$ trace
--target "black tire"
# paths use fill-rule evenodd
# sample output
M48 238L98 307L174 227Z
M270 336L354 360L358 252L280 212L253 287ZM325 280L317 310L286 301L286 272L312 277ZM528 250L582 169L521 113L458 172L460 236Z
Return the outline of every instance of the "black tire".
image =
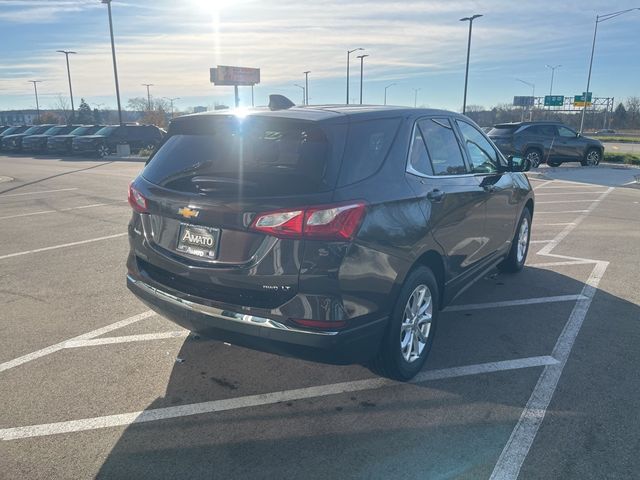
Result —
M550 167L559 167L562 163L561 161L553 160L548 160L547 163Z
M543 161L543 155L542 151L536 148L528 148L525 153L524 158L529 160L530 164L531 164L531 168L537 168Z
M586 153L584 159L580 162L582 166L597 166L602 159L602 154L599 148L590 148Z
M531 213L528 208L525 208L521 216L513 239L511 248L508 255L498 266L499 270L506 273L515 273L520 271L524 266L529 249L530 244L531 222ZM526 243L523 254L519 249L521 230L525 221L526 221Z
M404 283L395 305L384 337L382 341L379 353L373 364L374 370L380 374L397 380L406 381L414 377L423 367L430 352L435 334L439 312L439 286L433 273L429 268L420 266L410 273ZM410 307L409 301L417 297L412 297L421 287L426 287L429 291L431 297L430 310L431 316L429 321L420 322L416 320L413 325L409 326L410 322L405 323L405 310ZM414 356L411 360L407 360L401 344L405 338L412 351L414 335L417 340L416 348L423 345L418 355ZM418 323L422 323L421 334L423 335L427 331L425 342L421 342L419 337L415 333L418 329ZM424 312L429 314L428 309Z

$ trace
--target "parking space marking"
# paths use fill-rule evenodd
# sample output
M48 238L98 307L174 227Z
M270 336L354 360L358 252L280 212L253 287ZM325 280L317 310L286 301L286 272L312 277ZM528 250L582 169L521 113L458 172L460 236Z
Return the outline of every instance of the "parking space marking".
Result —
M568 261L583 261L596 264L583 287L581 294L585 298L577 300L572 310L568 320L554 347L552 354L559 362L554 365L545 367L537 382L535 387L494 468L490 480L516 480L538 432L555 391L578 334L585 319L598 286L610 262L550 253L553 249L585 219L614 188L610 187L596 199L584 213L574 220L573 225L568 225L550 242L538 252L538 255L550 256Z
M556 192L540 193L536 193L536 197L540 197L546 195L587 195L591 193L603 193L607 191L605 190L597 190L599 191L579 192Z
M557 341L552 354L553 358L557 359L558 363L545 367L520 417L505 446L491 475L490 480L516 480L521 468L543 420L575 341L596 292L599 283L609 263L605 261L597 262L581 293L584 298L577 301L563 330Z
M129 335L125 336L100 338L81 340L72 340L65 342L64 348L75 348L96 346L120 343L124 343L146 341L176 338L183 338L188 336L190 332L187 330L182 330L178 331L171 331L148 334Z
M535 244L548 243L552 241L553 240L530 240L529 244Z
M544 223L540 224L536 223L536 226L560 226L573 225L574 222L563 222L559 223Z
M117 202L109 203L99 203L74 207L65 208L57 210L49 210L33 212L0 217L0 220L10 219L31 216L55 213L65 212L75 210L107 206L119 205L124 202L128 202L125 200Z
M569 261L546 262L526 264L527 267L542 268L559 266L578 265L593 264L594 262L590 260L567 260Z
M448 312L473 310L494 308L498 308L536 304L537 304L572 301L583 299L582 295L579 294L575 295L566 295L532 298L515 300L492 302L474 304L458 305L453 305L445 308L443 311Z
M66 189L44 190L31 192L27 192L11 194L0 194L0 199L10 197L12 197L30 195L47 193L51 193L78 190L78 188L64 188Z
M549 180L541 183L541 184L534 187L533 186L533 190L536 190L544 187L549 184L553 182L553 180Z
M155 312L149 310L144 312L81 335L30 353L0 364L0 372L2 372L34 360L59 351L66 348L67 342L74 341L79 341L92 339L110 332L119 329L155 315Z
M568 211L536 211L535 213L536 215L543 214L556 214L575 213L584 213L589 211L587 210L572 210Z
M74 242L35 249L31 250L13 253L4 255L0 255L0 260L36 253L64 248L91 243L104 240L111 239L124 236L129 233L125 232L101 237Z
M0 429L0 439L6 441L114 427L205 414L280 403L284 402L314 398L366 390L371 390L393 385L404 385L389 379L377 377L368 379L324 385L218 400L111 415L45 424ZM409 383L421 383L436 380L536 367L544 367L557 364L557 360L550 356L536 356L503 361L462 366L422 372Z
M561 204L570 203L588 202L592 202L596 200L597 199L575 199L573 200L562 200L544 201L536 202L537 205L544 204L556 204L563 203Z

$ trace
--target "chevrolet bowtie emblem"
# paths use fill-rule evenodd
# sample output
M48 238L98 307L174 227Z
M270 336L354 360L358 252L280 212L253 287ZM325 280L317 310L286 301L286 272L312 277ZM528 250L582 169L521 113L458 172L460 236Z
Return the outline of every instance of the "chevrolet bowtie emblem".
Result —
M178 214L182 215L183 217L188 219L197 217L199 215L199 211L198 210L194 210L187 207L183 207L185 208L179 208L178 210Z

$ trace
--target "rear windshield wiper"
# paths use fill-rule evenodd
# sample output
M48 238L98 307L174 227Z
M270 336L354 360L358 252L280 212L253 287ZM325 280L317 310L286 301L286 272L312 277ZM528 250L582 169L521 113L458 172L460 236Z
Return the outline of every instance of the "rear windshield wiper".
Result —
M239 185L255 186L259 185L255 182L249 181L245 179L241 179L221 177L195 176L190 181L195 184L209 183L210 184L233 185Z

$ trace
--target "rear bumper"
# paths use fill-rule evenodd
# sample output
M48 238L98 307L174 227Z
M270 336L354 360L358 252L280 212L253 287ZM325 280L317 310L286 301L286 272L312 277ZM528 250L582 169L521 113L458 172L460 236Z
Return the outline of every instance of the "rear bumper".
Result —
M279 321L238 312L243 307L235 306L215 305L211 302L189 300L179 293L165 287L152 285L145 279L135 277L130 272L127 276L127 286L134 294L153 310L183 327L207 337L258 350L289 356L328 363L341 364L364 362L372 358L377 353L387 323L386 318L339 331L328 331L306 330L287 325Z

